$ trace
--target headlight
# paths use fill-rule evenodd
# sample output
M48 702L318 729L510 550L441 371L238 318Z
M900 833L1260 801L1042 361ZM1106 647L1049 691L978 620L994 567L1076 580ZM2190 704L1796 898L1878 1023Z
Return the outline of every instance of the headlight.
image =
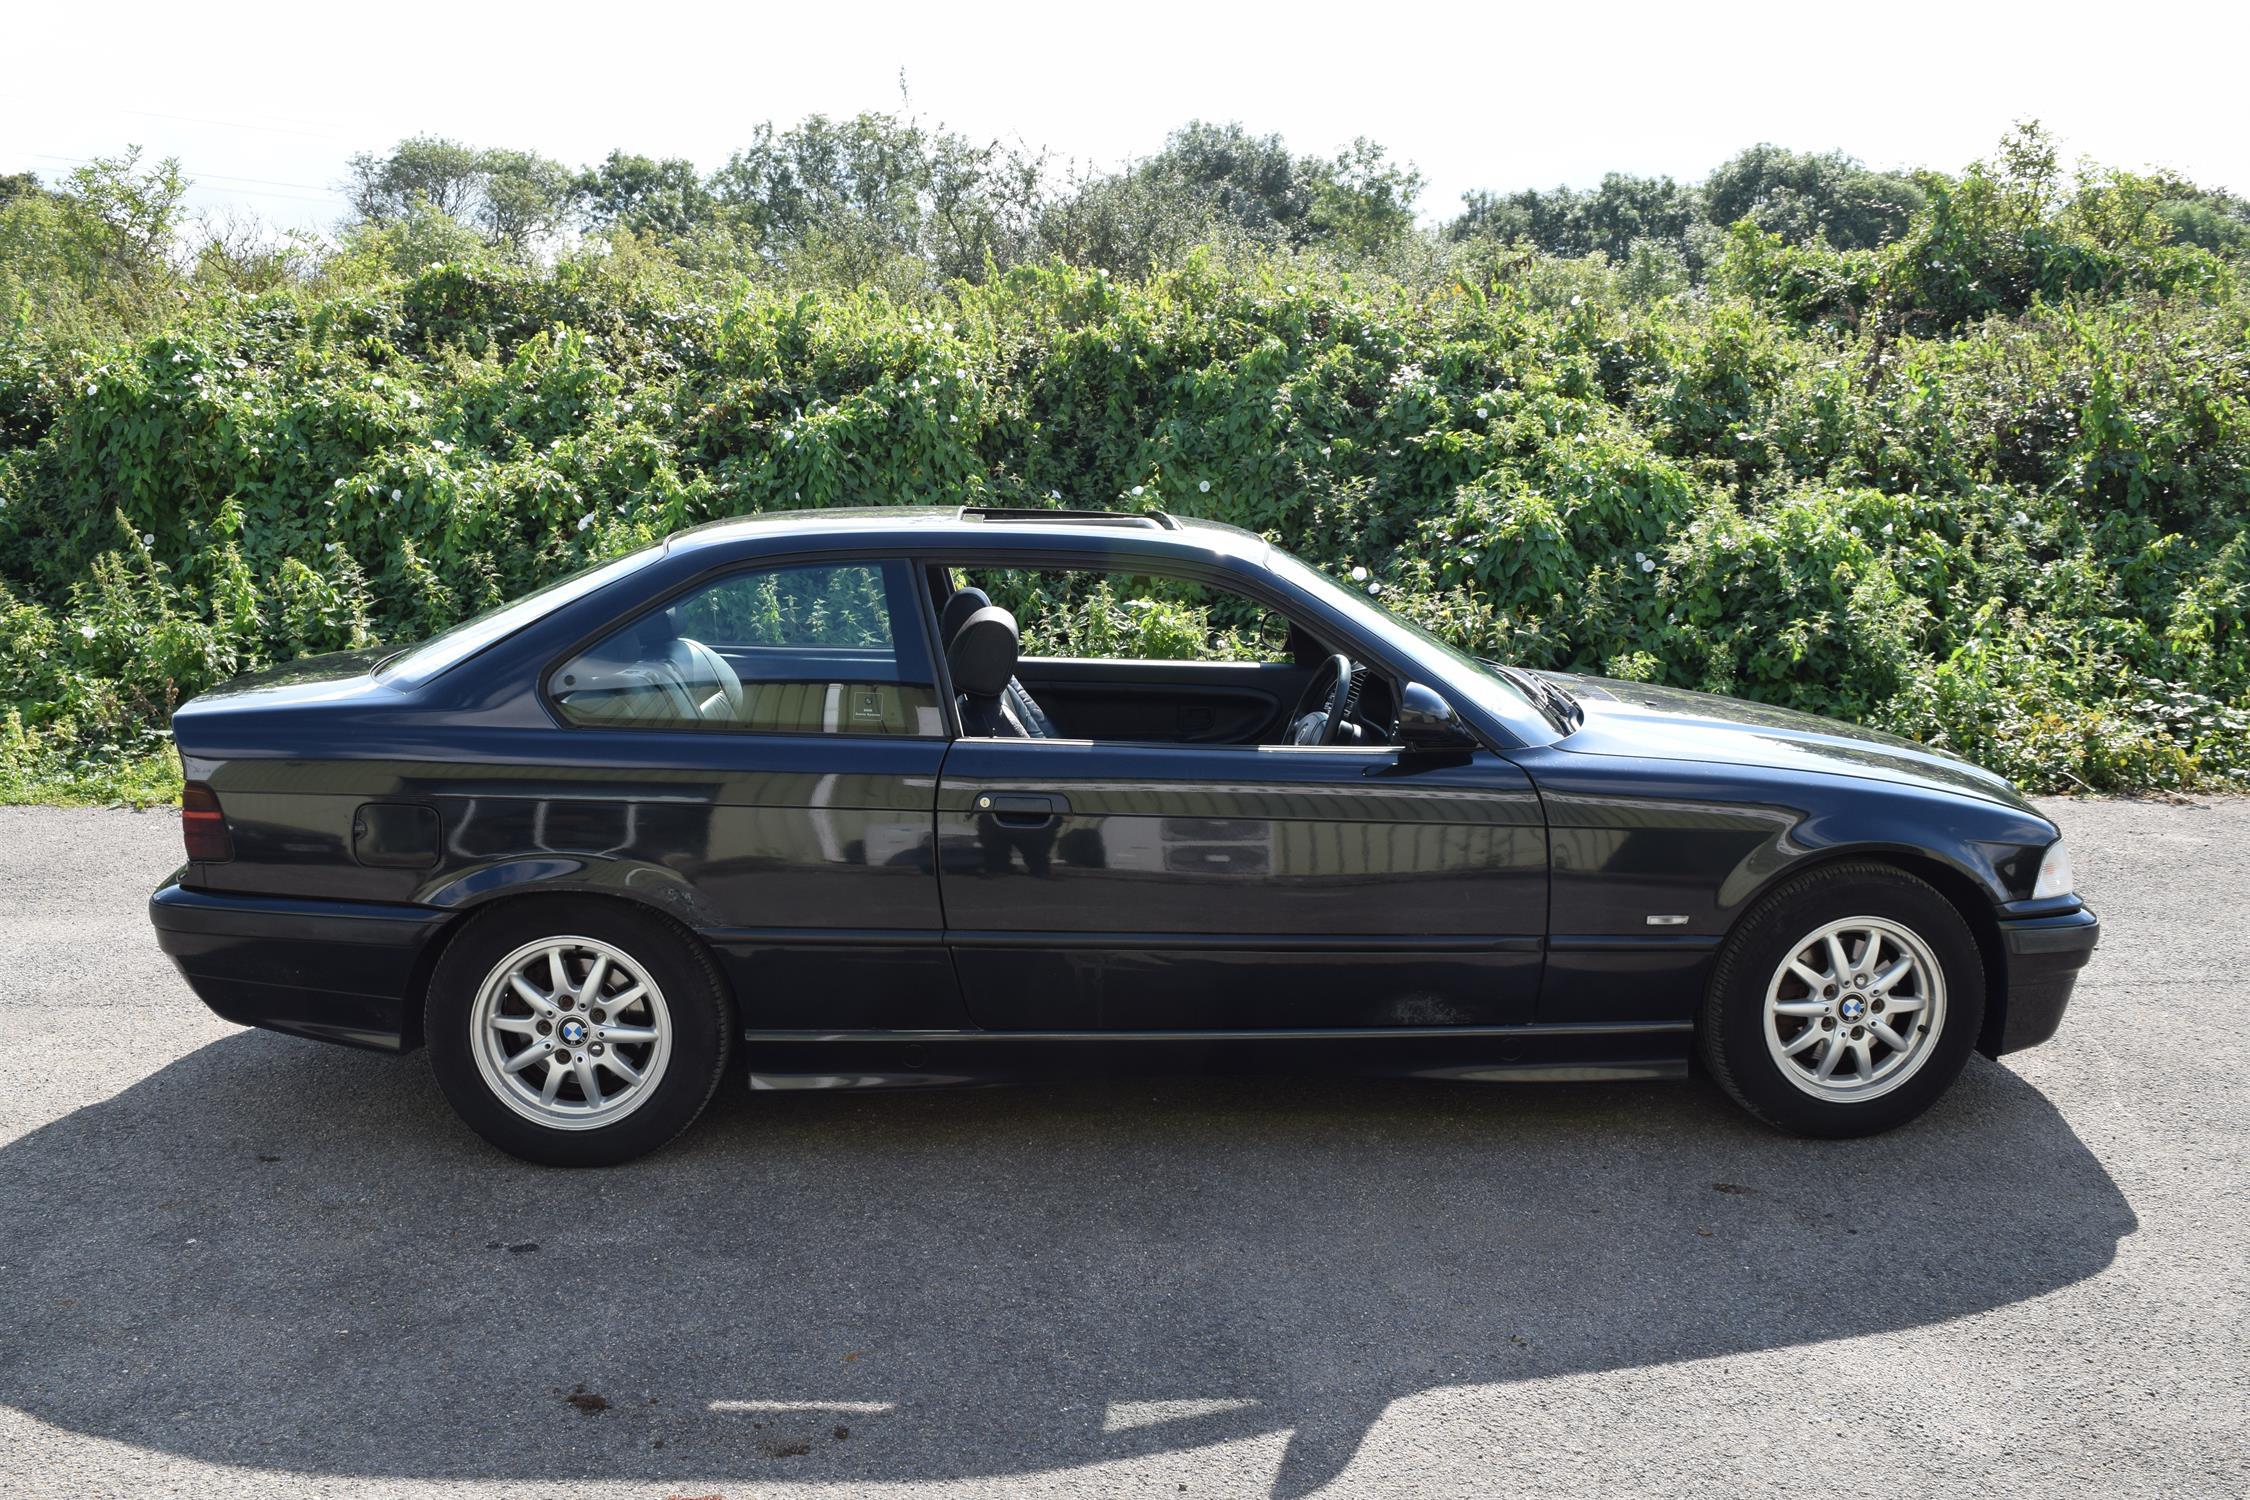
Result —
M2074 875L2070 856L2064 841L2059 839L2047 848L2039 869L2032 893L2032 899L2038 900L2071 895L2074 891Z

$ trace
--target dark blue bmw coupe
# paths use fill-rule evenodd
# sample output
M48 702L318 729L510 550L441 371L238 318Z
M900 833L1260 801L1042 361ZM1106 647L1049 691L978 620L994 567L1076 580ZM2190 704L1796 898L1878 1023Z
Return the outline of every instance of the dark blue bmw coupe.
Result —
M237 680L176 714L188 862L151 899L158 937L204 1002L232 1021L390 1051L421 1045L464 1120L502 1150L551 1164L614 1164L663 1144L694 1120L740 1056L756 1088L836 1088L1248 1063L1480 1080L1677 1076L1694 1060L1757 1117L1810 1135L1859 1136L1911 1120L1951 1084L1973 1049L1995 1055L2049 1038L2098 936L2056 829L1998 776L1911 743L1801 714L1684 691L1519 669L1469 658L1249 533L1157 514L891 509L768 516L705 526L573 576L408 650L317 657Z

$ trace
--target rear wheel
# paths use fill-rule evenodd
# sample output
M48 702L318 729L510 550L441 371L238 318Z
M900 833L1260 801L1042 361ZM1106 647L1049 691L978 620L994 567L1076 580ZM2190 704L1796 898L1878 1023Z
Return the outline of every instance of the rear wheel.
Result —
M726 1066L733 1034L732 1006L705 952L661 917L598 900L568 899L507 904L472 919L452 941L435 969L426 1006L425 1032L438 1082L463 1120L495 1146L527 1160L559 1166L609 1165L637 1157L669 1141L701 1114Z
M1890 1129L1922 1113L1952 1082L1966 1062L1982 1022L1984 977L1978 946L1957 909L1929 884L1891 866L1855 863L1819 869L1790 881L1759 903L1722 948L1698 1028L1704 1060L1721 1086L1755 1116L1795 1133L1828 1137L1860 1136Z

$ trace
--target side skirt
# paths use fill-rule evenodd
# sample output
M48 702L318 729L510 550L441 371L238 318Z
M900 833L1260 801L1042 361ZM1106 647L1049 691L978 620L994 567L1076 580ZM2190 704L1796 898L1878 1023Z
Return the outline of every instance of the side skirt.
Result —
M935 1087L1110 1076L1135 1077L1190 1073L1337 1073L1482 1081L1574 1081L1680 1078L1688 1073L1691 1022L1440 1028L1367 1028L1285 1031L848 1031L748 1030L744 1035L753 1090Z

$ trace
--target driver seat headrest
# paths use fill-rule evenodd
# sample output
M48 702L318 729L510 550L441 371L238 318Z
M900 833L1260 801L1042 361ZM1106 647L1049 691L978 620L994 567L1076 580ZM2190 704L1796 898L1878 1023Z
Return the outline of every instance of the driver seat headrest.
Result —
M947 651L947 662L956 690L971 697L992 698L1007 690L1019 656L1019 636L1016 622L1010 611L988 604L969 613L953 632Z
M993 601L983 589L972 586L964 586L954 591L946 600L940 619L940 645L949 646L962 623L978 610L992 606Z

